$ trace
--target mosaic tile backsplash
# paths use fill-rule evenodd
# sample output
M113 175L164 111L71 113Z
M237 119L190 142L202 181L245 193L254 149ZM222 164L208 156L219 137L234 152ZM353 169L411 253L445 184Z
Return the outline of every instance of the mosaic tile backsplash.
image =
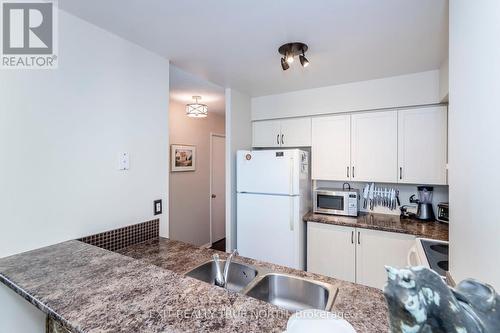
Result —
M159 237L159 219L153 220L121 228L101 233L88 236L78 239L80 241L112 251L116 251L123 248L152 239Z

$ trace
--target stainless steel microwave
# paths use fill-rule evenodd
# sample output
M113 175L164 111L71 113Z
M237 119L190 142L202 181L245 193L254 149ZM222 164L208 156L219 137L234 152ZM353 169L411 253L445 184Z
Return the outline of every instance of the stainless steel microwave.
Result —
M354 189L349 190L325 188L318 188L314 190L314 195L313 199L314 203L313 209L314 213L318 213L334 215L351 216L358 216L358 203L359 191Z

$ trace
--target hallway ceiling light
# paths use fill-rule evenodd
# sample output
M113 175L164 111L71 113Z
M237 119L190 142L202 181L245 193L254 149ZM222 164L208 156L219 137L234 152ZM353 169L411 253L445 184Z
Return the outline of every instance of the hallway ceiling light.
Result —
M300 63L303 67L307 67L309 64L309 62L305 56L305 52L308 50L308 46L306 44L299 42L295 42L289 43L283 45L279 47L278 52L282 55L281 60L281 66L283 70L287 70L293 62L295 56L299 56Z
M201 96L194 96L192 97L195 101L195 103L191 103L186 105L186 113L188 117L198 118L202 118L207 117L208 113L208 106L204 104L201 104L197 101L201 99Z

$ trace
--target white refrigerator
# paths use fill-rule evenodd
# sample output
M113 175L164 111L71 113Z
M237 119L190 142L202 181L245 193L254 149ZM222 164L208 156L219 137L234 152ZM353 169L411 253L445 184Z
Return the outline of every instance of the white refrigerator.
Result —
M288 150L269 150L237 151L237 248L240 255L272 263L299 269L305 269L305 224L302 220L303 215L310 209L311 195L311 185L309 169L309 153L298 149Z

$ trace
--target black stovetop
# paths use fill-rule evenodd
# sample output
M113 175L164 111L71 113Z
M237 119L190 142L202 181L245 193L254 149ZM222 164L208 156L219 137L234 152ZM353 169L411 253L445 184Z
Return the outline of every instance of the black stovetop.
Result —
M422 245L429 264L430 268L435 271L442 276L446 276L446 271L448 271L448 260L449 248L448 244L440 241L425 240L421 240Z

